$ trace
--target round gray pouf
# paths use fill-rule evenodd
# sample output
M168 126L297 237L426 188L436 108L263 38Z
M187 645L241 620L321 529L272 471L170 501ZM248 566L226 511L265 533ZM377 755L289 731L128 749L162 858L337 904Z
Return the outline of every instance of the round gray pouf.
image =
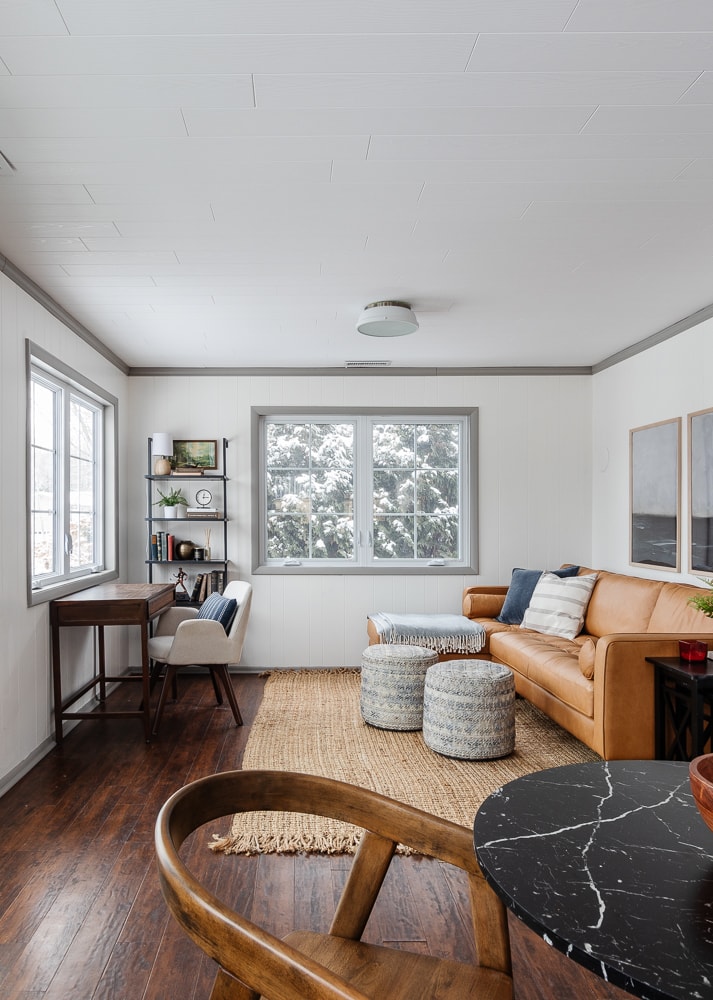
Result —
M491 759L506 756L515 749L515 687L513 672L504 665L482 660L458 660L437 663L428 670L425 683L423 721L423 737L429 747L440 754L461 759Z
M366 648L362 654L360 707L363 719L371 725L382 729L407 731L418 730L422 728L424 684L427 670L439 660L436 653L424 647L404 644L375 644Z

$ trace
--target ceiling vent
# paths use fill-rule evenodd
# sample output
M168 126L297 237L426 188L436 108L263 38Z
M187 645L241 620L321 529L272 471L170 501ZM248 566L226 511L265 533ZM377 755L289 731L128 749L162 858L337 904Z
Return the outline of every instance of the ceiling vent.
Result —
M345 368L385 368L391 366L391 361L387 360L364 360L362 361L356 360L345 361Z

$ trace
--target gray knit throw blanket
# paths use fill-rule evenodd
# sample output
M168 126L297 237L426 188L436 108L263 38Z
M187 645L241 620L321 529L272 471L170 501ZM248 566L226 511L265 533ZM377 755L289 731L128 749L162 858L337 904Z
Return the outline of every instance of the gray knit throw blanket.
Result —
M452 614L413 614L375 613L367 617L373 621L382 642L388 643L420 645L440 653L477 653L483 648L485 641L485 631L481 625L470 620L464 616Z

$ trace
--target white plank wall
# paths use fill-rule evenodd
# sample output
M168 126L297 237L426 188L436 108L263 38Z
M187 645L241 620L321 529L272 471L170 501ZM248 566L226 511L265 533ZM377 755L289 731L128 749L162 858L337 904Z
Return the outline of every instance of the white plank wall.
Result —
M584 376L510 377L429 376L260 377L258 376L139 377L130 379L129 534L129 571L132 579L140 579L145 571L145 440L155 430L168 430L177 438L229 438L229 543L234 575L250 579L254 586L253 610L243 658L244 668L357 665L366 642L366 615L374 610L459 612L463 587L478 582L507 583L513 566L555 566L566 560L588 563L591 558L591 378ZM312 406L479 406L480 576L381 576L251 577L250 442L250 407L256 405Z
M126 440L126 390L128 379L5 276L0 273L0 441L2 468L0 475L0 701L0 792L7 776L20 772L53 734L51 710L50 640L48 603L28 609L26 594L26 516L25 471L26 414L25 403L25 338L29 339L119 398L119 440ZM63 671L68 691L90 677L94 666L93 647L86 629L66 630L62 640ZM107 657L110 667L126 662L129 653L124 629L107 631ZM120 564L126 566L126 519L121 523ZM119 509L126 510L126 498L120 494ZM127 480L120 467L120 485ZM120 445L120 466L124 463Z

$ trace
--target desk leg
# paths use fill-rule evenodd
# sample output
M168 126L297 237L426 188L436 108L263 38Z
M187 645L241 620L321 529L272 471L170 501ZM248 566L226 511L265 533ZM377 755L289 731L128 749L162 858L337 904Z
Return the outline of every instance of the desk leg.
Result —
M105 645L104 626L100 625L97 628L99 663L99 699L100 703L104 703L106 699L106 684L105 680L106 674Z
M141 650L142 672L142 684L143 700L142 705L145 741L149 743L151 739L150 692L151 694L150 671L150 664L148 650L148 642L149 626L148 621L142 619L141 626Z
M60 643L59 626L56 620L52 619L51 626L52 660L54 703L55 731L55 736L57 747L62 744L63 736L62 713L61 671L60 654Z

